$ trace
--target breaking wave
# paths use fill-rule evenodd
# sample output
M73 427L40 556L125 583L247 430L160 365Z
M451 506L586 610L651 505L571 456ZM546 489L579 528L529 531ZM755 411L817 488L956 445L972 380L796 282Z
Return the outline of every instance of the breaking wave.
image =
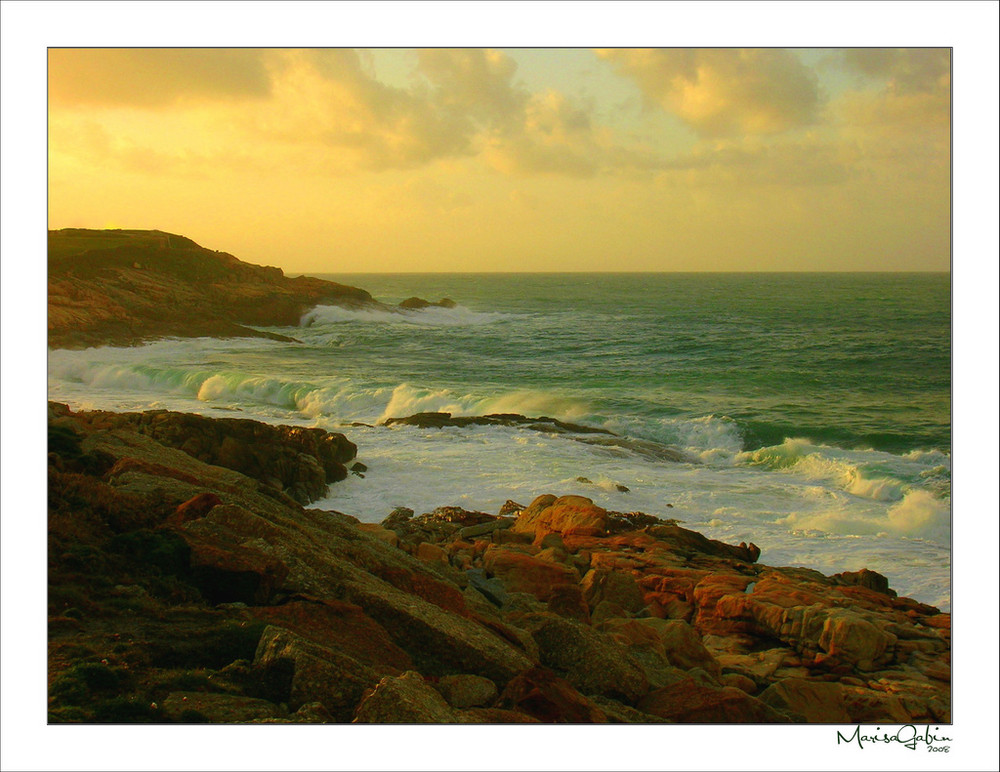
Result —
M436 327L452 327L479 326L494 323L510 315L498 312L476 312L462 306L447 308L433 306L421 309L363 308L353 309L336 306L317 306L305 314L300 321L300 327L313 327L337 324L347 322L355 322Z

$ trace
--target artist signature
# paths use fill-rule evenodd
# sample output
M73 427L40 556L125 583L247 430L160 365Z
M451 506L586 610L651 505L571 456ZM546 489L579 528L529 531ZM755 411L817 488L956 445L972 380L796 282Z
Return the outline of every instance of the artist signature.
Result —
M837 730L837 744L846 743L856 743L859 748L864 748L866 744L883 743L881 744L897 743L911 750L915 750L922 745L930 752L949 752L950 746L942 744L952 742L952 738L944 736L939 736L931 732L929 725L922 732L912 725L904 725L894 732L888 731L884 732L877 726L874 734L862 734L862 728L859 724L855 729L853 733L845 736L841 731ZM939 732L941 728L935 727L935 732Z

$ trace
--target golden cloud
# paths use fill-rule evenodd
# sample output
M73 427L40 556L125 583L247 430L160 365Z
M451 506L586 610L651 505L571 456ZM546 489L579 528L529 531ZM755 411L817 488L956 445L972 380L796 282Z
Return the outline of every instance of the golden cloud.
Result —
M268 96L270 89L266 50L249 49L65 48L53 48L48 51L48 81L50 102L58 104L123 105L146 107L162 107L184 99L260 99Z
M627 49L598 51L599 55L637 83L646 99L665 108L703 136L731 136L745 134L774 134L815 122L819 102L818 80L792 52L776 49Z

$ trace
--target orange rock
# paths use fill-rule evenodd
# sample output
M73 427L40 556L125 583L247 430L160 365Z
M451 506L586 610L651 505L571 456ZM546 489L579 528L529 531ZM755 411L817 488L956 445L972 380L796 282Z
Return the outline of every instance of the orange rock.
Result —
M534 534L534 538L539 539L550 533L559 533L565 535L597 536L606 533L608 515L605 509L595 505L590 499L579 496L565 496L557 498L550 495L545 495L537 498L520 514L510 530L514 533Z
M897 637L892 634L884 631L854 612L842 609L835 609L827 616L819 640L819 645L831 659L853 665L861 670L873 670L878 663L883 664L891 660Z
M575 570L561 564L544 561L522 552L492 545L483 556L483 565L490 574L500 577L508 591L529 593L542 601L547 601L552 595L555 588L564 585L577 585L579 577Z
M641 590L632 575L622 572L616 572L600 569L592 569L583 578L580 585L584 599L592 610L602 601L609 601L632 612L637 612L643 608L645 601Z
M418 559L431 564L448 564L448 559L447 553L440 546L426 542L421 542L417 547L415 555Z

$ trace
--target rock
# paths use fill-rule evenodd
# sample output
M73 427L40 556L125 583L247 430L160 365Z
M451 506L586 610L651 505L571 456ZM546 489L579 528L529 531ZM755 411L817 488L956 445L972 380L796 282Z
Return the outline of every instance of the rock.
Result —
M650 692L637 704L638 710L678 723L789 723L787 718L766 704L737 688L708 686L693 679L688 679Z
M607 620L617 618L627 618L631 615L627 610L616 604L609 601L600 601L590 614L591 622L595 627Z
M593 723L607 723L607 717L596 704L582 695L566 681L544 668L534 666L510 680L497 700L497 707L515 710L528 714L543 723L565 723L570 724Z
M239 695L184 691L171 692L160 705L164 715L172 720L184 723L198 723L206 721L213 723L244 723L260 719L281 717L284 713L278 706L268 701Z
M323 647L331 648L348 656L380 673L398 674L414 667L409 655L395 643L387 631L367 615L359 606L335 600L296 596L279 605L254 607L250 611L256 619L283 629Z
M757 691L757 685L752 679L742 674L729 672L731 673L723 673L720 678L721 685L725 686L738 688L750 695L755 695Z
M396 507L381 523L382 527L388 529L394 529L408 522L414 515L414 510L404 507Z
M626 649L607 636L579 622L547 613L532 613L520 619L520 626L529 631L538 645L542 664L553 669L584 694L601 694L633 705L648 690L648 682L642 670L628 659Z
M894 597L898 594L889 588L888 578L878 573L865 568L855 572L845 572L834 574L831 578L839 583L850 585L866 587L880 593Z
M247 419L214 418L167 411L148 411L144 413L104 414L107 422L116 428L126 428L149 436L164 445L176 448L206 463L225 467L263 482L272 480L291 497L303 504L325 496L328 484L345 479L348 473L344 464L356 456L357 447L341 434L330 433L318 428L274 426Z
M498 530L502 530L511 527L514 522L513 518L500 517L492 521L465 527L459 530L458 535L463 539L467 539L488 534Z
M589 609L583 598L580 587L566 584L555 587L549 597L546 610L567 618L574 619L585 624L589 624L591 620Z
M402 724L457 723L461 720L440 694L416 671L408 671L400 676L383 678L361 699L353 723Z
M479 568L473 568L466 571L470 587L482 594L489 601L499 607L503 606L507 599L507 592L502 580L496 577L488 578L484 570Z
M646 528L646 532L658 539L671 545L673 549L682 553L693 554L699 554L715 557L729 558L752 564L761 553L755 545L732 546L716 540L711 540L699 533L673 525L657 525Z
M521 512L525 507L518 503L508 499L501 507L497 516L505 518L509 516L515 516Z
M418 546L415 555L418 559L431 564L448 564L448 557L446 552L439 546L425 542L421 542Z
M435 307L448 309L456 307L456 302L448 298L443 298L437 302L430 302L424 299L417 297L411 297L402 301L398 304L400 309L413 310L421 310Z
M722 674L719 663L704 645L701 638L691 625L681 620L642 619L641 622L656 631L664 647L665 653L671 664L684 670L700 667L716 679Z
M670 723L664 719L641 711L604 696L597 695L589 698L591 702L603 711L607 719L608 723L635 724L660 723Z
M443 608L407 591L376 583L359 576L345 586L346 596L389 632L396 644L411 656L416 667L426 675L439 676L457 673L470 673L486 677L501 685L532 664L516 644L454 610ZM458 601L462 599L461 593L455 590Z
M337 722L349 722L353 717L354 709L367 689L372 688L385 673L386 668L372 668L341 652L314 643L281 628L267 626L261 638L253 663L255 671L273 679L275 673L283 675L287 683L287 702L291 708L296 709L306 703L321 702Z
M305 312L318 304L380 307L366 291L311 277L286 278L279 268L251 265L223 252L203 248L183 236L158 231L65 229L49 232L48 293L48 327L50 347L79 348L100 345L131 345L160 337L262 337L290 342L294 339L253 328L297 325Z
M872 670L879 664L884 664L891 661L895 644L897 640L896 636L878 629L875 625L853 612L841 609L835 609L829 613L824 621L822 632L819 638L819 645L827 654L827 658L853 665L861 670Z
M581 589L585 600L590 608L594 609L603 601L608 601L633 613L637 612L645 606L643 593L633 577L627 573L597 569L593 569L586 573L581 582Z
M797 678L786 678L770 686L758 695L760 700L773 708L805 722L841 724L851 723L851 718L845 707L843 688L839 683L818 682Z
M321 702L313 702L304 704L297 710L293 716L294 723L314 724L333 723L334 721L333 717Z
M498 696L498 691L495 683L484 677L468 674L441 677L434 686L452 708L465 709L492 705Z
M576 586L580 578L576 571L563 565L542 560L525 553L491 545L483 555L483 565L487 572L502 579L508 592L528 592L541 601L548 601L557 587L568 585Z
M215 493L205 492L196 495L179 505L173 514L167 519L166 523L172 525L181 525L187 522L201 518L207 515L212 508L223 502Z
M398 547L399 543L399 536L395 531L385 528L380 525L372 523L359 523L357 527L360 530L370 534L376 538L388 544L393 547Z
M534 534L535 539L539 540L549 533L558 533L566 535L599 536L606 532L607 522L607 511L593 504L592 500L579 496L564 496L559 498L549 495L537 497L525 510L520 513L511 530L516 533Z
M288 575L288 568L283 562L255 548L235 543L216 533L206 534L204 530L196 532L183 528L180 532L190 551L190 568L193 582L208 601L212 603L242 602L251 605L268 603ZM192 525L204 522L195 520Z

